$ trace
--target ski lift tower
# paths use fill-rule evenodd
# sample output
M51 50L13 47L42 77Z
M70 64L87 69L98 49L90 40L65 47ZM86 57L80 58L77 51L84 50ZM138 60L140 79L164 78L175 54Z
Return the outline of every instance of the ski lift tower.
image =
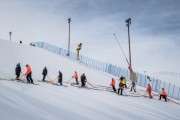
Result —
M130 32L129 27L131 23L131 18L129 18L124 22L128 23L126 25L128 28L128 36L129 50L129 66L131 69L132 64L131 63L131 52L130 39Z
M70 48L70 26L71 18L68 19L69 26L69 30L68 43L68 51L67 56L69 56Z
M133 82L137 82L137 77L135 72L133 72L131 60L131 50L130 37L130 28L131 22L131 18L128 18L126 21L125 19L126 25L128 28L128 36L129 50L129 67L128 68L130 72L130 80L135 81Z

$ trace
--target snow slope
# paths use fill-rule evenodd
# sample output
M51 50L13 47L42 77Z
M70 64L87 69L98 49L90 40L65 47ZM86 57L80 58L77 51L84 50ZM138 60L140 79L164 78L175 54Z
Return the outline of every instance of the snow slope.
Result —
M180 106L171 102L159 101L157 97L153 97L156 99L150 99L143 97L120 96L112 92L95 90L75 87L71 86L65 87L55 86L50 84L37 82L40 85L34 85L21 83L12 81L0 80L0 120L56 120L73 119L82 120L86 119L101 120L145 120L179 120L180 116L179 112L180 110ZM14 70L17 63L20 62L25 73L25 67L24 67L27 63L31 65L33 72L33 77L35 81L42 78L41 72L44 66L47 66L48 70L48 75L53 78L57 77L58 70L62 70L64 81L69 80L76 69L79 74L85 73L87 77L89 82L93 84L99 84L108 86L110 82L111 77L107 75L81 65L75 62L63 57L59 56L38 48L19 44L15 43L10 43L6 41L0 40L0 78L14 78ZM143 88L138 87L137 90L139 94L145 94L139 90ZM130 94L127 90L126 92Z
M69 80L74 73L75 69L79 74L79 76L83 73L85 73L87 77L88 81L93 83L95 81L99 83L107 85L110 81L111 77L110 76L108 77L94 70L88 68L70 60L67 58L60 56L54 54L42 49L38 48L32 46L22 45L18 43L9 43L9 41L7 41L1 40L0 53L1 58L0 63L1 67L0 68L0 74L1 78L15 78L15 68L17 63L21 63L21 67L24 74L26 69L25 65L28 64L31 66L33 72L32 73L33 78L36 80L42 79L42 71L45 66L47 67L48 71L48 75L51 79L55 79L57 77L59 69L63 74L63 80L65 81Z

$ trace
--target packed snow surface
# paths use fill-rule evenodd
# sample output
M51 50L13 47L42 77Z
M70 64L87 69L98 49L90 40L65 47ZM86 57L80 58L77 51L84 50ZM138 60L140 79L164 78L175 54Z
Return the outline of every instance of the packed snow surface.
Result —
M154 99L151 99L143 97L135 97L135 94L130 94L129 89L125 91L129 96L121 96L116 94L112 92L104 91L82 88L74 87L68 84L63 83L69 87L60 86L56 86L48 83L38 82L36 81L42 79L42 69L46 66L48 70L48 76L46 79L51 79L51 80L56 78L59 70L63 72L63 81L71 80L71 82L75 82L71 78L75 70L79 73L79 77L83 73L85 73L89 82L94 85L100 85L109 86L112 77L108 75L89 68L67 58L60 56L54 54L42 49L30 46L23 45L16 43L11 43L6 41L0 40L0 78L5 78L8 80L0 80L0 120L69 120L73 119L78 120L86 120L90 119L97 120L162 120L179 120L180 116L179 112L180 110L180 106L171 102L164 102L164 100L159 101L157 96L154 96ZM40 85L26 84L14 81L9 81L8 79L14 78L15 67L17 63L21 63L23 74L25 71L25 65L28 64L30 65L33 71L32 76L35 82ZM137 94L144 95L143 88L137 86ZM119 81L117 79L116 84L116 88Z

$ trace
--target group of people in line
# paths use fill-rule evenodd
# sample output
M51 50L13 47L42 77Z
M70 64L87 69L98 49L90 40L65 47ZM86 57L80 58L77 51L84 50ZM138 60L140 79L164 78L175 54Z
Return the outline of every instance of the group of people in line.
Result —
M26 76L27 81L28 83L32 83L32 84L34 83L32 77L31 78L32 73L32 69L31 69L30 65L27 64L26 66L27 70L26 70L25 74L24 74L21 76L20 77L21 69L20 63L18 63L15 70L16 78L16 80L20 79L21 77ZM117 94L123 95L123 90L126 89L127 89L127 84L126 86L127 80L125 77L121 76L119 80L120 80L119 84L118 93L117 91L115 85L116 87L116 82L114 78L112 78L112 80L110 85L111 85L114 92L117 92ZM84 73L81 76L81 87L85 87L86 85L87 79ZM162 97L164 98L167 103L167 96L166 92L164 88L162 88L162 93L160 95L159 99L160 101ZM152 95L152 89L150 84L148 84L148 86L146 90L149 96L149 98L153 98ZM44 67L42 74L43 76L42 81L45 82L45 79L47 75L48 71L46 67ZM60 70L57 79L58 77L58 82L60 85L64 85L61 83L63 82L62 77L63 79L62 73ZM78 75L77 71L75 71L73 76L71 77L74 78L76 80L76 84L79 85L78 76ZM136 92L135 85L136 85L134 81L132 81L131 87L130 91L134 90L134 92Z
M162 88L162 91L159 97L159 100L161 100L162 96L167 103L167 96L166 92L164 88ZM152 95L152 88L150 84L148 84L148 86L146 90L148 94L149 98L153 98Z
M21 67L19 62L16 66L15 70L16 78L14 79L18 80L24 76L26 76L27 82L28 83L32 83L32 84L34 83L32 77L31 78L32 73L32 69L31 69L30 65L27 64L26 67L27 69L25 74L23 74L21 71ZM86 85L87 80L85 75L84 72L81 76L81 87L85 87ZM62 84L63 82L63 76L61 71L58 72L57 80L58 78L58 82L60 85L64 85ZM48 73L48 71L46 67L45 66L42 72L43 77L42 80L43 82L47 82L46 81L45 79ZM71 77L74 78L75 78L76 82L77 86L78 84L79 86L78 75L77 71L75 71L73 76ZM20 77L21 72L23 75L21 76Z
M121 93L119 94L122 95L123 94L123 90L126 89L127 89L126 81L127 83L127 81L125 77L121 76L119 80L120 80L119 85L118 91L117 94ZM164 88L162 88L162 92L159 97L159 100L161 100L162 96L167 103L167 96L166 92ZM146 90L148 94L149 98L153 98L151 92L152 94L152 89L150 84L148 84L148 86ZM113 77L111 82L110 86L111 85L114 92L116 92L116 90L115 85L116 87L115 83L116 83ZM134 90L134 92L136 92L135 85L136 85L134 81L132 81L131 87L130 91Z

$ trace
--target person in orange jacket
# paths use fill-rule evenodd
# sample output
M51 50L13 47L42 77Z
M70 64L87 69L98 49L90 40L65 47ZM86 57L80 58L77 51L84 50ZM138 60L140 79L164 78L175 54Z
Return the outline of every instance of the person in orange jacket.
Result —
M163 97L167 103L167 95L163 87L162 89L162 94L161 92L160 96L159 100L161 100L161 97Z
M151 93L152 89L150 85L149 83L146 91L148 92L149 98L153 98L152 97Z
M116 92L115 83L114 77L113 79L112 77L112 81L110 85L111 85L114 91L115 92Z
M78 79L78 74L75 70L75 72L73 76L71 77L76 79L76 84L78 85L79 84Z
M33 80L31 76L32 72L30 65L27 64L26 67L27 69L25 74L23 75L26 75L26 80L27 78L28 83L33 83Z

